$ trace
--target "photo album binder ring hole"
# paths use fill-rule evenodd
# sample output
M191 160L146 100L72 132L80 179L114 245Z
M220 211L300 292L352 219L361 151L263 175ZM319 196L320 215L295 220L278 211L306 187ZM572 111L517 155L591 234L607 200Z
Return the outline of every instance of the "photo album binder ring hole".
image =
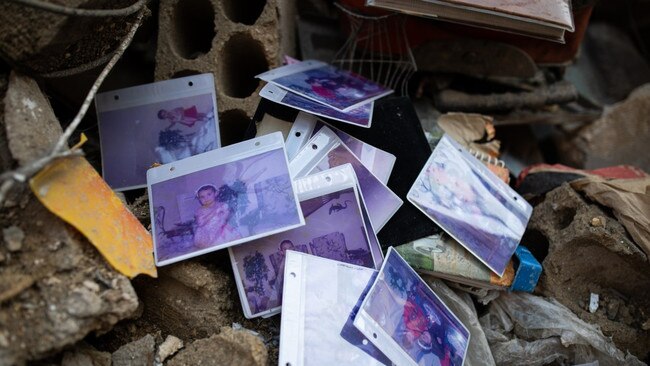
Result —
M330 176L326 176L325 179L327 182L331 182L331 177Z
M119 95L115 95L114 98L114 100L119 100Z
M255 145L256 146L260 146L260 142L256 142Z
M295 272L291 272L290 275L295 278L296 277L296 273Z
M175 169L174 165L173 167L172 165L170 168L170 171L174 171Z
M301 136L301 132L296 132L295 135L296 137L300 137Z
M312 149L314 150L318 149L318 146L316 144L312 144Z
M194 84L192 81L189 81L188 84L191 88Z

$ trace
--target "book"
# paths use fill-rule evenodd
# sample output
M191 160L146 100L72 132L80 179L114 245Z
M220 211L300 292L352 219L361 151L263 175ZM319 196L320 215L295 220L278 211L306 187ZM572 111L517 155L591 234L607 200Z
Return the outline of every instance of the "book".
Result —
M450 236L444 233L430 236L399 246L395 248L404 259L420 274L428 275L474 287L489 289L499 289L504 290L512 285L515 275L514 265L511 259L502 277L499 277Z
M419 16L431 17L436 19L519 34L564 43L565 31L574 32L574 24L570 0L522 1L517 2L501 0L367 0L366 5L378 7Z

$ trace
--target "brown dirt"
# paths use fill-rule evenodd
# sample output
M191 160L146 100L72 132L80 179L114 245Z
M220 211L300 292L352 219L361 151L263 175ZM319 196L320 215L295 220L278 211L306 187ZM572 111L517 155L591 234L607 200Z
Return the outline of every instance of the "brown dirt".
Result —
M543 262L543 271L537 291L546 296L554 297L587 322L599 325L605 335L610 336L621 350L630 352L641 359L647 359L650 348L650 334L644 325L650 318L650 276L647 257L631 240L622 225L597 205L589 202L572 189L568 183L546 194L544 201L535 207L526 235L522 242L529 244L539 255L547 245L548 253ZM600 306L594 314L588 311L590 293L600 294ZM605 226L593 226L591 220L596 217L605 217Z

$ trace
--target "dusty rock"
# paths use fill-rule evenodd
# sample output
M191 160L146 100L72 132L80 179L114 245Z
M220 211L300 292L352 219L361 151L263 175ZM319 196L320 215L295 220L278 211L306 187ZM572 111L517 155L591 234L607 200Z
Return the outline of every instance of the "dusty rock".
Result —
M164 334L173 334L183 339L198 339L207 337L218 332L224 326L230 325L234 321L238 321L241 317L241 311L236 288L231 277L220 268L192 261L185 261L159 269L159 278L155 280L143 278L135 283L139 295L146 300L142 317L148 322L157 325Z
M140 339L123 346L112 354L112 358L113 366L150 366L154 364L155 340L152 335L148 334Z
M46 155L50 152L62 132L62 129L47 99L43 94L34 80L26 76L13 72L10 75L8 88L4 100L4 120L9 148L13 157L21 165Z
M588 202L566 183L547 194L544 200L535 207L526 233L522 241L529 244L538 259L543 259L543 271L538 289L543 295L555 298L574 312L586 322L599 325L606 336L611 336L617 347L624 351L628 350L641 359L647 358L650 347L650 333L640 325L647 318L642 314L650 314L650 275L647 256L633 243L622 225L596 205ZM599 293L601 306L594 314L588 312L584 303L591 293ZM603 226L593 226L591 222L593 217L603 217Z
M633 165L646 171L650 171L650 154L640 152L647 151L647 143L650 139L650 84L646 84L633 91L626 100L607 109L601 118L577 132L574 138L557 141L564 164L590 169L623 164Z
M167 363L168 366L195 365L213 366L228 365L241 365L262 366L266 365L267 357L267 350L260 338L244 330L234 330L229 327L223 327L220 333L209 338L197 340L188 345Z
M111 366L111 354L107 352L101 352L86 344L82 343L75 347L72 351L65 352L62 359L61 366Z
M161 363L181 349L182 349L184 345L182 340L172 335L168 335L164 342L158 347L158 351L156 357L156 362Z
M3 229L3 238L8 250L11 252L19 251L22 247L25 236L23 231L19 227L15 226L12 226L7 228Z
M0 327L7 342L0 342L0 364L13 364L47 357L79 341L92 332L104 333L119 321L131 317L136 311L138 304L137 296L129 280L112 269L86 239L48 211L29 193L23 191L23 197L15 200L21 205L11 208L0 208L0 221L9 225L23 223L28 226L21 226L24 233L21 250L17 252L9 252L4 246L0 246L0 251L7 259L0 264ZM56 252L49 249L56 242L60 243ZM43 225L32 224L40 220ZM90 285L93 281L97 286Z

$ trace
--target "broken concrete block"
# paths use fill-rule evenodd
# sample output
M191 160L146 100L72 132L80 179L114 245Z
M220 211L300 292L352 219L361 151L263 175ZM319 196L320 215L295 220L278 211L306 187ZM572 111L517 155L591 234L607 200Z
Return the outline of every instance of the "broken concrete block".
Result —
M220 125L224 145L243 136L249 120L256 108L259 100L258 92L262 84L254 76L278 65L283 53L293 54L295 7L295 0L259 0L244 2L229 0L161 0L160 4L155 76L156 80L161 80L210 72L215 75Z
M4 100L4 121L9 149L13 157L21 165L42 157L50 153L59 137L62 133L62 129L47 99L40 90L38 85L33 79L15 72L11 72L8 87Z
M158 346L158 351L156 357L156 362L161 363L181 349L182 349L184 345L183 341L176 337L172 335L168 335L164 342Z
M3 229L3 239L5 243L7 248L10 252L14 252L19 251L22 247L23 241L25 236L23 231L19 227L15 226L11 226Z
M182 350L167 363L168 366L195 365L213 366L228 365L241 365L262 366L266 365L267 359L267 350L260 338L245 330L234 330L229 327L223 327L218 335L214 335L209 338L195 341Z
M154 364L155 340L153 336L149 334L138 340L127 344L121 347L112 354L112 358L113 366L150 366Z
M131 317L138 307L138 298L129 280L112 269L95 249L82 236L46 210L34 197L24 194L22 198L15 200L20 203L10 208L0 208L0 220L9 225L20 223L25 237L20 251L11 252L1 245L0 250L5 259L0 265L0 364L16 364L49 356L68 346L75 344L91 332L101 333L110 330L118 321Z
M646 84L634 90L626 100L613 106L605 111L602 117L591 124L572 134L572 138L566 139L558 138L559 155L565 164L590 169L623 164L635 166L646 171L650 171L650 154L641 152L647 152L647 141L650 141L650 84Z
M642 328L642 323L647 320L650 313L650 277L648 258L633 242L621 224L595 204L589 202L565 183L547 194L544 200L535 207L522 242L530 244L530 249L542 263L544 268L538 288L543 295L554 298L570 309L586 322L599 325L605 335L613 337L615 344L624 352L628 350L640 359L645 359L650 349L650 332ZM589 299L591 294L599 294L600 306L594 313L590 313L585 299ZM592 220L597 217L604 218L598 226L592 225Z
M166 334L173 334L182 339L194 339L205 338L218 332L221 327L229 325L234 321L239 321L242 317L237 291L232 278L220 268L192 261L185 261L175 264L159 268L159 279L138 278L134 284L140 297L146 299L142 317L145 321L156 325Z

